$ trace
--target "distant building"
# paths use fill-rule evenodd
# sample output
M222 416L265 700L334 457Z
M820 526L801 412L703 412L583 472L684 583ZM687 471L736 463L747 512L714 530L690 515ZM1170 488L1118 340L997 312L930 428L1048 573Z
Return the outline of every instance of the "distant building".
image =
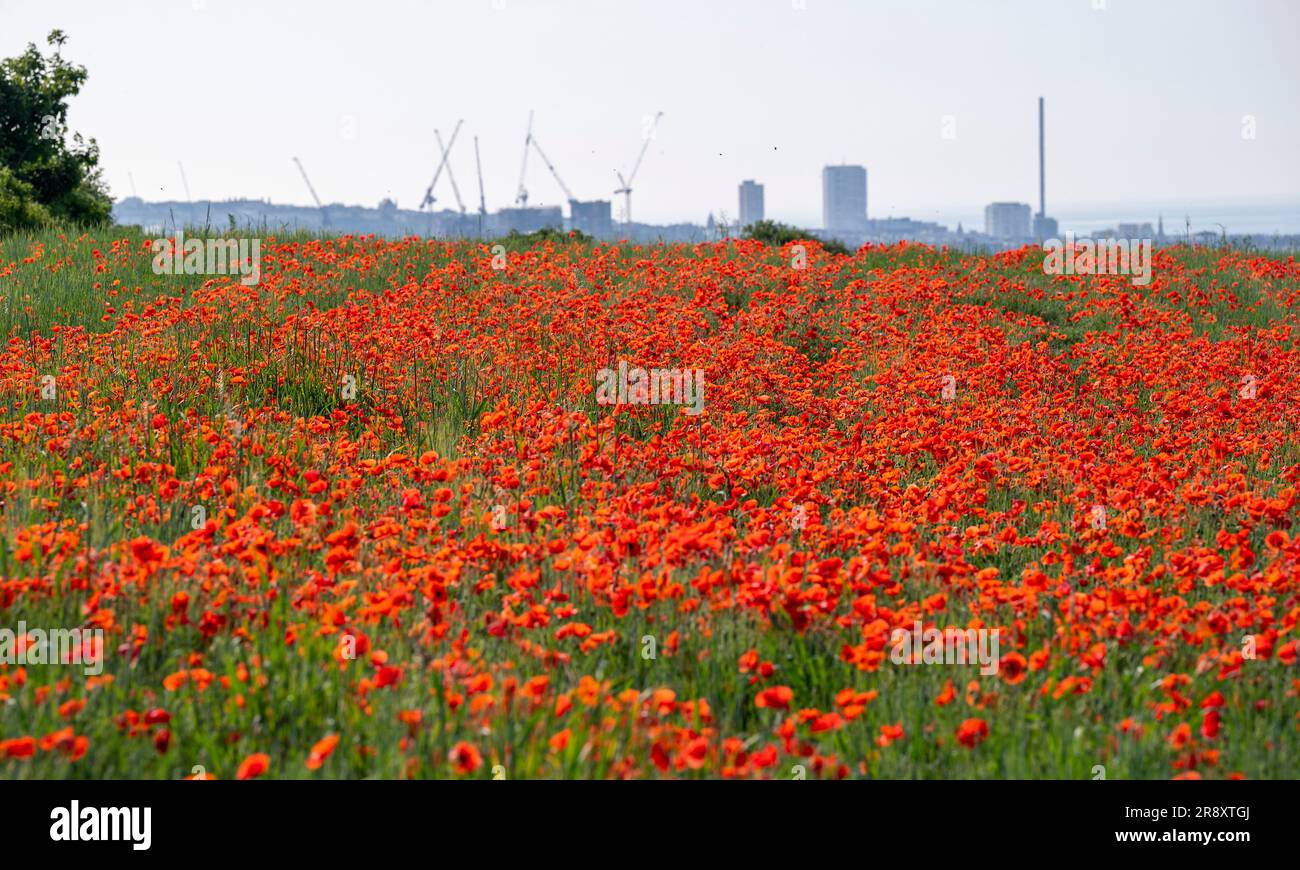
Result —
M542 207L504 208L495 214L498 230L505 234L513 230L522 233L534 232L548 227L563 230L562 209L558 206Z
M1059 228L1058 221L1054 218L1045 216L1041 214L1035 214L1033 219L1034 237L1040 241L1058 238L1059 234Z
M1117 227L1117 237L1125 239L1153 239L1157 236L1151 223L1146 222L1144 223L1119 223Z
M821 239L835 239L854 249L868 243L892 244L904 240L940 245L948 243L954 236L945 226L937 223L914 220L906 217L890 217L882 219L866 219L859 230L817 230L814 234Z
M1026 239L1030 237L1030 227L1031 207L1026 203L996 202L985 207L985 234L996 239Z
M824 166L822 177L823 185L823 228L829 230L861 231L865 226L867 219L867 171L865 167L856 165Z
M607 238L613 236L611 202L606 200L580 201L571 199L570 203L571 217L571 229L577 230L597 238Z
M752 180L744 180L739 187L739 218L740 228L747 227L764 219L764 186Z

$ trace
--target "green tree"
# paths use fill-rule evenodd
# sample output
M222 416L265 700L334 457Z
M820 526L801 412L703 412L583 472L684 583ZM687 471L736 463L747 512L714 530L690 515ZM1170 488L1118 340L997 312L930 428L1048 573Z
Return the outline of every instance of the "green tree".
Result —
M61 220L80 225L102 224L110 219L112 201L100 176L98 147L94 139L85 140L78 132L68 139L67 123L68 99L78 94L88 75L84 67L68 63L60 53L66 38L61 30L52 30L46 41L55 51L47 58L31 43L23 54L0 61L0 232Z

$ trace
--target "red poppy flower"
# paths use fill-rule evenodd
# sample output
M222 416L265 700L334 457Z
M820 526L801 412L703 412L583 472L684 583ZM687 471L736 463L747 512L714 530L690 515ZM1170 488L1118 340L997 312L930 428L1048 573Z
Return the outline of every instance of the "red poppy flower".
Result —
M987 724L983 719L972 718L962 721L956 732L956 738L962 745L973 748L987 738L989 731Z
M759 693L756 699L756 707L787 710L794 696L793 690L785 686L775 686L766 688Z
M478 749L473 745L464 741L455 744L450 751L448 757L454 771L461 775L468 775L477 771L482 764L482 757Z

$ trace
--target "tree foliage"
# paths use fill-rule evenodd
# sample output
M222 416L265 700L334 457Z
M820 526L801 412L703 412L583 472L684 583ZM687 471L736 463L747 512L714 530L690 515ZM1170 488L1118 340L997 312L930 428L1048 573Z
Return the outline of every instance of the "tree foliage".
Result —
M52 30L46 42L55 49L52 55L43 55L33 43L20 55L0 61L0 232L33 227L55 221L89 225L105 223L110 218L112 201L100 176L98 143L75 132L69 139L67 122L68 100L79 93L87 78L86 68L68 62L59 53L67 37L59 30Z

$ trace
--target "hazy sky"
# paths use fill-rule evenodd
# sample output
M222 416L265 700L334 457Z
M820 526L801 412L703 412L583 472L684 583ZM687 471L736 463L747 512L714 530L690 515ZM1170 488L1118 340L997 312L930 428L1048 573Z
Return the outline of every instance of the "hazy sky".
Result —
M266 197L283 203L311 201L291 158L299 155L324 201L374 205L385 195L414 208L437 165L436 127L446 137L465 119L450 161L471 211L478 202L472 135L479 135L489 209L508 205L515 196L528 111L536 109L535 136L577 197L614 199L615 168L627 173L640 146L645 117L665 112L634 187L633 217L646 222L701 221L710 210L736 217L738 181L751 177L766 185L767 216L813 226L821 224L820 169L826 163L861 163L869 172L868 214L932 218L976 211L991 200L1037 201L1036 97L1047 97L1048 213L1083 203L1300 202L1300 3L1295 0L564 0L448 0L444 2L235 0L0 0L0 54L10 57L57 26L70 36L63 55L89 68L89 83L72 104L71 127L99 140L106 178L117 198L130 194L128 171L145 199L184 198L177 161L183 161L193 198ZM533 204L560 204L561 190L534 152L526 180ZM440 207L455 205L445 177L436 192ZM1256 138L1242 137L1251 115Z

